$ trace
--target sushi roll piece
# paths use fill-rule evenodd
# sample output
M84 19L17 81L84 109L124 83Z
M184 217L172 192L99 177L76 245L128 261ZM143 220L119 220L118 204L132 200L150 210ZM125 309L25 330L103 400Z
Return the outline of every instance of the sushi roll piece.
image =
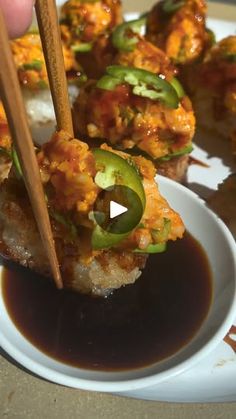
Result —
M232 152L236 157L236 36L229 36L219 42L209 51L199 69L198 73L195 78L195 89L192 97L198 125L210 131L211 133L231 142L232 146Z
M78 47L78 51L82 51L86 48L88 43L93 43L97 37L105 32L111 31L122 19L121 8L121 4L120 0L68 0L63 5L60 12L60 21L62 34L65 34L66 45L72 46L74 50Z
M61 34L63 43L73 51L77 60L83 67L88 77L97 78L100 76L102 63L100 56L106 57L107 65L109 62L110 53L109 38L113 28L123 20L122 15L121 0L67 0L61 8L60 22Z
M47 74L40 38L39 34L35 31L26 34L20 38L11 41L11 49L17 70L20 83L22 87L22 92L26 108L28 119L32 133L33 138L36 144L40 144L54 132L56 123ZM65 69L68 75L68 86L71 103L73 102L78 94L78 87L80 83L84 78L84 72L75 61L74 56L70 49L63 45L63 50ZM76 74L75 80L70 80L70 74Z
M216 191L209 197L208 202L209 206L219 215L229 228L236 239L236 173L230 175L218 186L218 190Z
M105 73L107 65L117 64L127 66L131 66L144 69L162 76L168 80L177 74L177 69L170 61L166 54L160 49L151 43L142 35L142 31L146 23L146 17L142 17L135 20L124 22L116 26L112 33L108 38L102 37L98 38L94 45L94 54L100 77Z
M84 293L106 296L113 290L133 282L141 275L141 271L144 267L149 253L157 253L165 250L167 241L182 238L184 231L184 226L180 217L168 204L159 191L155 179L156 172L152 163L141 156L132 157L125 153L114 150L105 144L96 149L91 149L84 143L62 131L54 134L51 140L38 151L37 156L49 210L57 253L65 286ZM2 184L0 190L0 215L1 253L19 263L46 275L49 275L49 267L24 186L23 181L15 176L13 167L11 175ZM104 229L95 216L106 216L103 210L107 203L106 187L113 191L113 185L120 187L130 187L139 198L133 201L132 194L122 194L124 199L132 199L131 214L121 223L125 230L120 230L119 220L111 225L111 229ZM114 196L118 193L114 187Z
M211 41L212 34L206 29L206 18L207 8L205 0L162 0L154 5L153 9L148 13L146 35L148 40L163 50L174 64L181 66L192 63L200 59L206 49Z
M76 132L94 142L104 138L115 148L122 150L128 150L131 154L140 153L152 159L159 172L166 174L176 180L182 181L188 166L188 155L192 149L192 140L195 130L195 119L190 99L185 94L176 77L167 82L162 74L158 75L142 69L133 67L115 65L107 67L107 73L96 82L90 80L81 89L73 108L73 115Z
M179 82L176 78L178 74L178 70L163 51L147 40L141 33L142 30L146 23L146 17L141 17L140 19L123 23L114 30L112 36L112 42L113 46L117 51L112 62L119 65L134 67L146 70L156 74L174 85L182 97L186 96L184 90ZM161 161L156 161L156 166L159 174L170 178L179 182L185 182L189 163L189 154L192 148L189 148L189 153L174 157Z
M117 51L113 61L113 64L143 69L149 71L158 75L169 81L177 74L177 69L171 62L167 55L159 48L150 42L140 33L146 22L146 17L142 17L139 19L126 22L117 26L113 32L111 41L113 46Z

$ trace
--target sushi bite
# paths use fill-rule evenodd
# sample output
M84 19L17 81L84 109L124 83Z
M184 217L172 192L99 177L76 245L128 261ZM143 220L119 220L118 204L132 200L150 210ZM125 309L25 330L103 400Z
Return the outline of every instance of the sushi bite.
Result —
M65 2L60 11L60 24L63 37L67 45L71 47L76 52L82 52L89 48L91 49L92 44L98 37L106 32L109 32L115 26L120 23L122 19L121 8L121 4L120 0L99 0L95 1L87 0L69 0Z
M90 149L87 144L61 131L55 133L50 141L37 150L37 157L48 205L57 253L65 286L84 293L90 293L103 296L109 294L112 290L133 282L140 276L149 254L164 251L168 241L182 238L184 231L184 226L180 217L160 194L155 179L156 172L152 163L141 156L132 157L125 153L114 150L105 144L96 149ZM49 267L45 253L36 225L23 182L13 165L10 175L3 182L0 189L0 213L1 253L19 263L45 275L50 275ZM124 205L130 205L131 211L123 220L106 224L108 199L106 193L107 187L112 194L114 200L123 198ZM130 189L134 191L136 198L131 194ZM123 191L122 187L128 188L128 192Z
M44 59L40 37L36 30L28 33L17 39L11 41L11 48L21 86L27 114L33 138L36 144L43 142L55 129L55 117L48 80L46 66ZM74 101L78 93L78 88L80 81L84 79L84 73L82 69L75 60L74 55L70 49L63 44L63 52L65 69L68 75L68 86L71 103ZM73 74L75 75L74 79L70 80L69 76Z
M67 47L71 49L74 54L76 59L83 67L88 77L98 77L100 73L100 52L102 56L109 55L109 37L115 26L123 21L121 0L99 0L95 1L87 0L68 0L63 5L60 12L60 24L62 41Z
M142 34L142 32L146 24L146 18L145 16L138 19L123 22L115 27L109 37L106 37L106 42L104 37L100 37L94 45L94 54L96 66L99 69L97 78L101 77L106 70L107 65L116 64L140 68L158 74L162 74L164 78L170 79L177 73L177 69L170 61L165 53L147 40Z
M173 163L173 169L169 172L175 180L182 180L188 166L188 155L192 148L192 140L195 129L195 119L190 99L186 95L177 79L172 77L170 81L166 80L164 75L159 75L140 68L116 65L108 67L105 75L97 81L89 80L81 89L78 97L74 104L73 111L75 130L94 144L100 139L104 139L117 149L126 150L133 154L140 153L152 159L158 169L162 169L164 175L169 169L169 162ZM180 172L173 170L176 162L176 168L180 162ZM182 164L178 159L183 157Z
M154 6L148 14L147 25L147 31L146 35L148 40L163 50L174 64L181 65L190 64L197 60L199 60L211 41L211 34L206 27L206 20L207 6L205 0L162 0L154 5Z
M211 133L231 142L232 152L236 157L236 36L232 35L220 41L209 50L203 62L199 67L198 73L194 76L194 88L192 98L198 125L206 129L211 131Z

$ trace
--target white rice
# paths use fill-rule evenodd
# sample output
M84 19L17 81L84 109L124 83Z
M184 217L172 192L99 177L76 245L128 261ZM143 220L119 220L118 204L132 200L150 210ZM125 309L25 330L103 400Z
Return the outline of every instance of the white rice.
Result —
M86 266L82 264L77 262L73 263L73 276L74 280L72 284L73 289L85 293L92 293L93 295L97 295L105 297L109 295L112 291L128 284L134 283L140 276L142 272L137 266L129 272L126 270L121 268L117 262L116 258L111 256L106 266L106 270L104 270L101 264L95 258L89 266Z
M33 139L36 145L41 145L49 140L51 136L55 130L56 126L56 122L52 99L51 94L49 89L43 89L39 91L32 91L23 88L22 92L27 114L30 127ZM79 89L77 85L71 84L68 87L69 98L72 106L79 92Z

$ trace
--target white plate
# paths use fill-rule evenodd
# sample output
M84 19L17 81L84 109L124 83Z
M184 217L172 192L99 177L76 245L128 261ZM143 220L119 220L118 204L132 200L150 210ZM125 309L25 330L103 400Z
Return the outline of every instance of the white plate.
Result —
M222 341L218 347L207 357L193 368L190 369L186 372L160 384L140 390L133 391L122 395L143 399L158 401L179 402L232 402L236 401L236 354L229 345ZM208 133L200 132L194 140L195 146L191 156L209 165L209 168L198 165L190 165L188 176L189 188L206 198L216 189L218 184L231 173L236 171L236 164L233 160L228 143L223 143L221 139L211 137ZM222 20L208 18L208 27L215 32L217 41L229 35L236 34L236 23ZM232 339L236 341L236 335L232 335ZM220 151L221 159L216 155ZM236 325L236 318L233 324Z
M236 401L236 354L223 340L212 353L186 372L154 386L119 394L126 396L157 401L180 402L211 402ZM189 170L188 180L190 189L198 193L203 197L206 198L228 174L236 170L236 164L233 162L228 144L224 144L219 140L215 138L211 138L203 132L195 140L195 147L192 156L208 164L209 168L202 167L198 165L192 165ZM208 26L215 31L218 40L230 34L236 34L236 24L221 20L209 19ZM214 155L214 150L221 150L222 159ZM130 19L136 17L133 14L128 16Z

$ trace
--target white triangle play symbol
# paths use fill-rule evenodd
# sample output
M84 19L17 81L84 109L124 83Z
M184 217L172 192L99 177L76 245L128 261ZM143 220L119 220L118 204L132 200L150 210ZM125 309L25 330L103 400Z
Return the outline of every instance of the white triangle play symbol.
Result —
M116 217L128 211L128 209L120 204L114 201L110 201L110 217L111 219Z

